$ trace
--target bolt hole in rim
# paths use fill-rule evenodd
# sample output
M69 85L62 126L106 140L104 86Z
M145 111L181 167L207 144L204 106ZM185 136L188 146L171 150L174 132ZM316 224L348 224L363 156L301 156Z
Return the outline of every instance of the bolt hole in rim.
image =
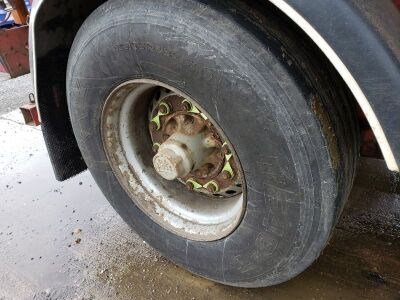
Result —
M197 102L173 87L157 81L145 79L126 81L113 90L106 99L101 118L101 131L104 148L111 167L121 185L136 205L157 224L170 231L182 237L197 241L214 241L225 237L232 233L240 223L245 211L246 204L244 188L244 176L238 159L232 146L218 125ZM218 131L218 135L228 144L237 173L237 178L235 183L224 190L215 192L204 189L188 190L180 179L174 180L166 180L159 175L153 165L154 152L155 148L149 128L149 118L154 117L153 111L155 98L163 98L163 93L172 93L194 104L213 127ZM160 96L155 95L161 90Z

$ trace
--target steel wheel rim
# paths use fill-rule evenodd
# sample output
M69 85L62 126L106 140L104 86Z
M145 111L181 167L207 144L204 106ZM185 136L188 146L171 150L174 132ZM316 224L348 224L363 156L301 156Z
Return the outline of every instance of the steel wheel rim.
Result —
M151 160L154 155L152 151L152 143L146 125L147 111L156 89L163 88L170 90L198 105L195 101L175 88L158 81L143 79L126 81L114 89L107 98L103 110L101 120L101 131L104 149L111 167L120 184L135 204L149 217L160 226L182 237L198 241L211 241L218 240L227 236L233 232L241 222L245 209L245 192L232 197L216 199L186 190L180 181L167 181L161 178L154 169ZM240 176L244 182L243 173L239 163ZM233 155L238 162L237 157L232 146ZM208 115L213 124L216 122ZM217 125L222 134L222 130Z

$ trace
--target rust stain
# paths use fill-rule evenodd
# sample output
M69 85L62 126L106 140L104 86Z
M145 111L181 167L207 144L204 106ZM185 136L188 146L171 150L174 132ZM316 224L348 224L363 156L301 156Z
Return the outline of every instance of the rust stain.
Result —
M321 125L321 128L327 143L328 150L330 154L331 162L334 169L337 170L340 164L341 157L338 145L337 137L328 114L320 101L319 102L313 94L311 102L311 109L318 119Z

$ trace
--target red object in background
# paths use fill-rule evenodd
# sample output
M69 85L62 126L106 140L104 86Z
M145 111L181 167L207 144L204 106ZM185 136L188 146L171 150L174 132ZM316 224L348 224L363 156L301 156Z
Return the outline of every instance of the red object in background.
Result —
M361 156L366 157L378 158L382 159L383 157L381 153L380 149L373 132L371 129L366 129L361 132L361 140L362 142L360 152L361 152Z
M396 5L399 10L400 10L400 0L393 0L395 5Z
M33 126L37 126L40 125L36 104L32 103L30 103L20 107L20 109L23 115L25 122L25 124Z
M9 29L0 29L0 64L2 64L6 72L13 78L26 74L30 72L29 65L28 38L28 26L19 26L17 27L13 27Z
M369 124L369 123L360 107L357 104L357 115L359 124L361 143L360 148L360 152L361 156L382 159L383 157L379 145L373 132Z

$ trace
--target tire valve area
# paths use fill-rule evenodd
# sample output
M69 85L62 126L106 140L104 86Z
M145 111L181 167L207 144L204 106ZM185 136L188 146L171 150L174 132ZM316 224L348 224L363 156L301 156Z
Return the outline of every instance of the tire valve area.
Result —
M161 88L156 92L149 111L149 129L154 152L153 165L159 175L167 180L179 180L188 190L203 194L211 197L222 198L235 196L242 193L242 182L240 176L239 166L228 143L222 139L217 126L211 120L198 106L194 101L185 98L167 89Z

